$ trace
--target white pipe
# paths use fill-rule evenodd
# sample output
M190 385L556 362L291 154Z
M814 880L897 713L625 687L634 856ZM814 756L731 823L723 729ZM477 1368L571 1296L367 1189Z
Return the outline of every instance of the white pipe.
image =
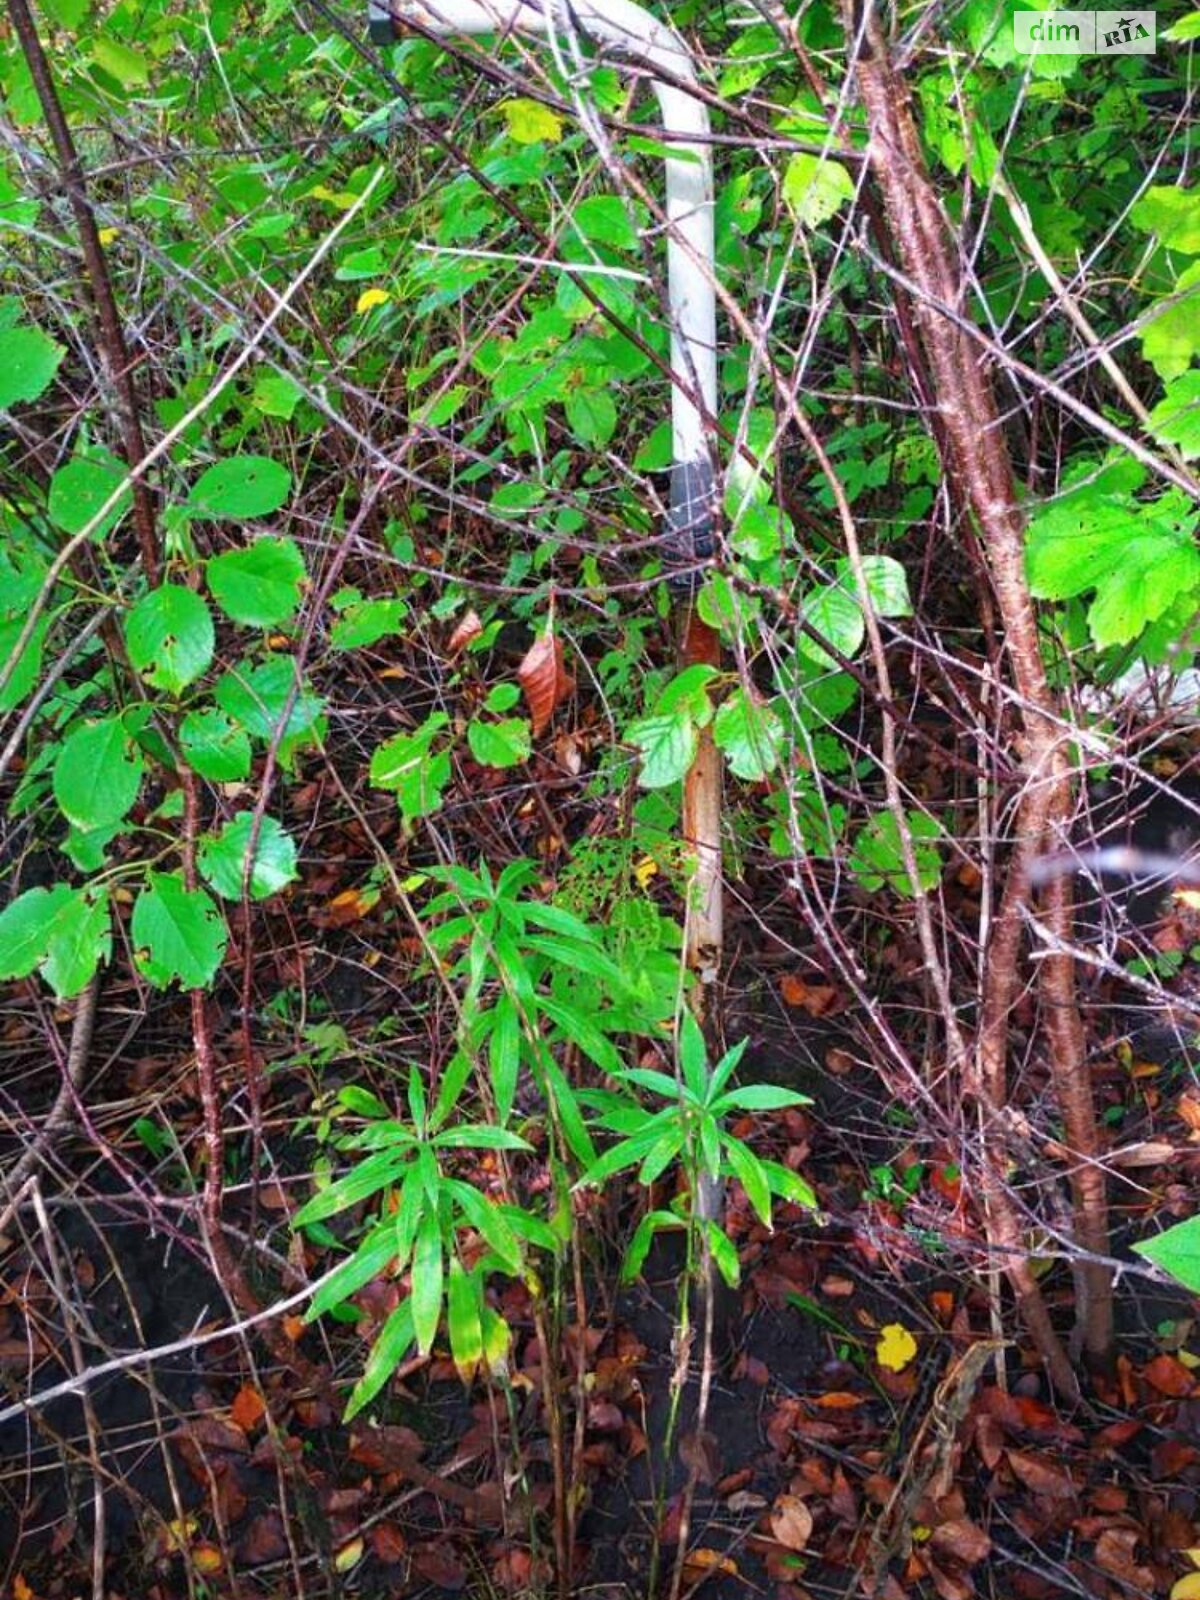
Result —
M670 527L676 538L675 559L689 561L711 554L714 483L705 419L717 413L717 367L712 165L707 105L680 86L698 82L691 52L674 29L631 0L390 0L390 13L395 22L413 24L438 36L516 33L536 37L583 36L648 71L661 112L667 147L677 149L683 159L665 158L668 290L671 319L672 418L673 456Z

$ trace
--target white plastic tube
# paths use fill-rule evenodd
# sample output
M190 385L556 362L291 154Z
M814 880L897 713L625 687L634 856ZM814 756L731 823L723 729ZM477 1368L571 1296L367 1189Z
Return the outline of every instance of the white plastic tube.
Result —
M440 36L514 33L567 40L577 35L648 71L663 118L665 145L681 154L665 158L668 276L671 334L673 469L671 483L671 528L677 562L710 554L714 509L714 480L704 418L717 411L716 311L714 281L713 187L708 108L683 86L697 82L692 55L674 29L631 0L389 0L393 21L412 24Z

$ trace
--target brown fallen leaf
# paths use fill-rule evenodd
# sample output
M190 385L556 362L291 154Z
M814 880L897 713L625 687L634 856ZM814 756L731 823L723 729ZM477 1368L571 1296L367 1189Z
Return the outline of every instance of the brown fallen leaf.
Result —
M251 1385L245 1384L239 1390L230 1408L230 1418L235 1425L247 1433L251 1431L264 1415L266 1408L265 1403L260 1393Z
M530 647L518 668L517 675L528 705L533 737L538 737L548 724L558 706L574 692L575 682L565 668L562 641L547 629Z
M934 1529L930 1539L930 1545L941 1553L951 1556L963 1565L969 1567L985 1559L991 1550L991 1540L987 1533L965 1516L944 1522Z
M1069 1499L1075 1497L1077 1491L1075 1483L1068 1472L1034 1453L1015 1450L1010 1448L1006 1452L1008 1463L1015 1475L1024 1485L1035 1493L1054 1499Z
M450 655L456 655L483 633L483 625L475 610L471 609L464 615L455 628L449 640L448 648Z
M1178 1398L1189 1395L1196 1386L1193 1374L1174 1356L1164 1353L1153 1358L1143 1370L1142 1375L1146 1382L1161 1393Z
M788 1549L797 1553L805 1549L813 1530L813 1516L806 1503L797 1496L783 1493L775 1501L769 1514L769 1523L774 1538Z

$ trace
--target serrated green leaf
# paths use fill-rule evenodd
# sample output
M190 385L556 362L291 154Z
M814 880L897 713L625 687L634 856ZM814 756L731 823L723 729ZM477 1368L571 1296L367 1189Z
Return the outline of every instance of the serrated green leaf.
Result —
M200 776L212 782L238 782L249 776L251 765L251 744L246 730L224 713L216 709L189 711L180 725L179 739L181 751L189 766Z
M618 418L615 401L609 391L579 386L568 391L564 399L564 407L568 423L574 436L584 445L591 449L598 450L605 448L615 433Z
M877 554L862 556L862 567L868 591L875 611L881 617L894 618L910 616L912 611L907 575L903 566L892 557ZM845 582L854 584L847 562Z
M101 962L109 960L111 953L111 926L107 891L100 889L95 891L79 890L64 903L54 921L41 971L59 999L68 998L81 992L91 980Z
M290 421L302 396L300 388L284 373L264 372L257 377L251 398L252 405L263 414Z
M187 515L198 519L241 521L270 515L286 504L291 488L291 472L279 463L263 456L246 455L227 458L214 464L203 473L190 490L186 503Z
M913 889L904 865L896 819L890 812L883 812L872 819L857 834L848 864L861 885L871 893L885 886L901 896L911 897ZM941 837L941 830L935 820L922 812L906 812L906 821L911 834L920 887L927 892L935 888L941 876L941 859L934 842Z
M782 189L783 197L801 226L813 228L830 219L847 200L854 197L854 183L846 169L836 161L803 153L791 155L785 172Z
M543 141L553 143L562 139L563 120L558 114L538 101L519 97L502 102L499 108L505 119L509 137L518 144L529 144Z
M227 899L240 899L254 818L254 812L244 811L237 814L217 836L205 839L200 846L198 864L201 873L216 892ZM259 830L249 884L250 898L264 899L278 892L297 877L295 842L276 819L264 815Z
M76 728L65 738L54 766L53 789L58 804L68 820L83 831L121 822L137 800L144 768L143 754L129 735L122 717L111 717Z
M184 586L167 583L145 595L130 611L124 622L124 635L131 664L154 686L176 695L206 671L212 660L215 644L215 635L211 616L202 598Z
M862 645L865 634L865 622L858 601L842 582L818 586L810 591L803 604L803 620L846 659L853 659ZM805 633L797 633L797 649L807 659L821 667L835 667L840 664L821 644Z
M227 945L227 929L218 907L204 889L187 890L180 875L151 873L136 902L130 923L137 967L155 986L164 988L177 981L184 990L206 987L218 971Z
M0 980L22 978L32 973L45 958L56 920L73 896L70 885L60 883L47 888L39 886L26 891L13 900L0 914Z
M98 446L91 446L81 450L51 477L48 501L48 512L54 524L69 535L78 534L88 525L113 493L119 489L127 475L124 465L108 451ZM127 486L93 531L92 538L99 540L112 531L128 512L132 504L132 491Z
M1149 427L1153 435L1159 442L1175 445L1186 460L1200 456L1200 371L1191 370L1182 374L1167 385L1164 397L1154 408L1149 417Z
M1165 382L1185 372L1196 355L1200 353L1200 262L1195 262L1178 278L1170 303L1158 311L1152 309L1143 325L1142 338L1142 353Z
M242 663L224 674L215 686L214 697L219 707L254 738L268 744L279 735L281 758L287 766L290 751L312 740L318 729L325 701L303 683L293 699L281 736L278 732L295 685L296 669L291 656L280 655L252 667Z
M210 590L219 607L231 620L248 626L273 627L290 620L299 606L302 588L307 576L303 556L293 539L263 535L247 548L227 552L209 560L206 566L206 578Z
M1130 211L1130 222L1144 232L1156 234L1165 247L1190 255L1200 254L1200 189L1170 186L1152 186L1141 195Z
M738 689L724 701L717 711L713 726L713 738L718 748L724 753L735 776L751 782L764 780L778 765L785 738L784 729L779 717L769 706L760 704L744 689Z
M638 781L641 787L651 789L666 787L682 780L694 762L698 748L699 736L695 721L685 710L663 714L655 714L635 721L626 730L625 741L637 747L642 761Z
M50 384L65 354L65 349L37 327L17 326L0 330L0 410L7 410L17 403L36 400Z
M468 744L475 759L482 764L503 769L515 766L529 759L532 752L532 740L529 722L521 718L508 718L494 722L487 722L477 719L470 721L467 731Z
M332 624L330 635L330 647L339 651L370 646L385 637L402 633L409 610L407 603L399 598L355 600L345 606Z
M146 57L140 52L112 37L101 35L92 42L92 57L96 65L126 89L146 86L149 81L149 67Z

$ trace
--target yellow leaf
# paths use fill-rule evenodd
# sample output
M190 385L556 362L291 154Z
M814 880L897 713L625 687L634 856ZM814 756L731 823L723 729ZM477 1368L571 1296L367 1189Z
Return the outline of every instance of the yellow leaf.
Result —
M377 306L385 304L392 298L388 292L377 287L373 287L365 290L360 294L356 303L356 311L360 314L367 312Z
M718 1573L734 1577L739 1575L737 1565L731 1558L716 1550L703 1547L699 1547L688 1552L685 1561L685 1567L697 1573Z
M916 1356L918 1347L913 1335L901 1324L889 1324L881 1329L875 1352L877 1363L888 1370L898 1373L904 1370Z
M1174 890L1173 898L1177 904L1192 910L1200 909L1200 890L1192 888L1183 888Z
M502 102L500 109L506 118L508 135L517 143L529 144L541 141L557 142L562 138L563 119L549 108L537 101L525 98L518 98Z
M25 1579L22 1573L18 1573L14 1579L12 1589L13 1600L34 1600L34 1592Z
M98 239L101 245L106 247L112 243L119 235L119 229L115 227L110 226L98 229Z
M364 1542L362 1536L356 1536L340 1547L333 1556L333 1568L340 1573L348 1572L361 1560L364 1553Z
M659 865L652 857L647 855L637 862L632 870L639 887L646 888L659 871Z
M1193 1547L1185 1550L1183 1553L1192 1563L1194 1567L1200 1568L1200 1547Z
M1177 1581L1172 1588L1170 1594L1170 1600L1200 1600L1200 1570L1187 1575Z

